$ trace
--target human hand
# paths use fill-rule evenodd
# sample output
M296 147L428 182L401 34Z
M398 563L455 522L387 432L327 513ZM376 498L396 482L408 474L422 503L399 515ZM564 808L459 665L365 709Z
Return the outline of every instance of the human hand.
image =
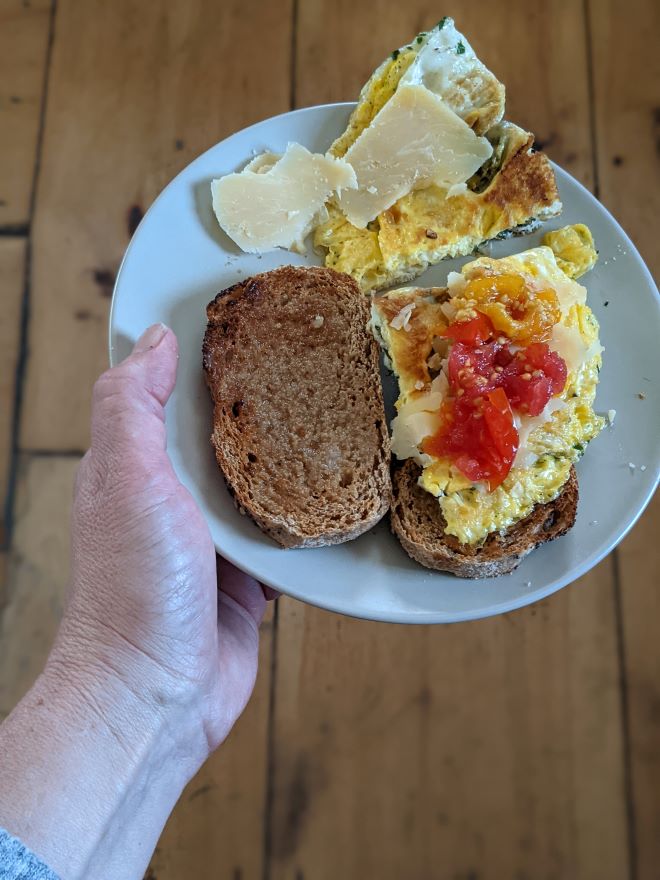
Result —
M72 528L72 585L60 632L49 666L85 678L98 670L116 677L159 715L170 707L185 708L191 742L199 740L198 764L224 739L247 702L255 681L258 651L258 629L266 604L261 585L223 560L217 560L209 530L193 498L177 479L167 454L163 408L174 387L177 362L177 342L173 332L157 324L145 332L128 359L102 375L94 387L91 448L81 462L76 484Z
M64 880L98 877L129 880L142 877L161 830L182 789L210 753L225 737L249 698L257 674L258 626L265 608L264 592L255 580L216 557L209 531L191 495L178 481L167 454L163 407L174 387L178 346L173 332L158 324L142 335L129 359L100 377L94 389L91 448L81 463L76 484L73 515L71 588L61 626L46 667L30 691L0 727L1 756L0 823L39 853Z

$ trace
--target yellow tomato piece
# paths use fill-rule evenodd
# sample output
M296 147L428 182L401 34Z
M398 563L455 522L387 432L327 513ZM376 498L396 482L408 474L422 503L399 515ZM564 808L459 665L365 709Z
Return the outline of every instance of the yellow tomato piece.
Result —
M465 299L472 301L476 309L489 317L495 329L505 334L512 340L520 344L528 344L532 342L543 342L549 339L554 325L562 318L557 294L551 289L530 290L521 275L503 275L485 276L469 279L462 295Z

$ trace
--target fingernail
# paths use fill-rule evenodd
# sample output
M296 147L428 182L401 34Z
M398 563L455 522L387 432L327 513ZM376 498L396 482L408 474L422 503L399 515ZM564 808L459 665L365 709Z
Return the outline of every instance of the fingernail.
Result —
M133 353L142 353L155 348L159 345L169 328L163 323L158 323L147 328L134 345Z

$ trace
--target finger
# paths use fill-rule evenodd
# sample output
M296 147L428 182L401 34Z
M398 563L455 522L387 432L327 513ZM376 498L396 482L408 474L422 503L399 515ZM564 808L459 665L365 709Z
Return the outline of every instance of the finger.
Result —
M229 596L252 616L257 624L261 623L266 607L266 599L260 584L255 579L238 569L224 558L217 556L217 565L218 587L222 592Z
M173 332L163 324L157 324L148 328L136 343L132 353L119 365L105 372L95 383L92 402L92 451L123 452L128 446L132 450L143 450L147 453L156 449L165 450L164 406L172 392L176 378L177 356L177 341Z

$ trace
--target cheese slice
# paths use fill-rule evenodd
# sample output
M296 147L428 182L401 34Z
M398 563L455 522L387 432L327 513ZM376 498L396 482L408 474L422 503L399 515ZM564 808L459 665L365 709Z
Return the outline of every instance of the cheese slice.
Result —
M345 190L338 201L349 222L362 229L379 214L412 190L433 182L448 189L467 180L492 155L492 146L486 138L480 137L437 96L422 85L401 85L393 95L346 153L344 158L353 166L357 177L358 190Z
M345 160L311 152L299 144L290 143L281 157L269 153L254 158L242 172L229 174L211 182L213 209L221 227L244 252L261 253L277 248L304 249L303 241L312 228L318 213L331 195L338 194L345 188L357 186L355 172Z
M476 56L467 39L456 28L452 19L446 17L428 33L418 35L414 44L420 47L414 60L401 77L400 84L421 84L442 98L450 108L480 134L484 132L502 119L505 105L505 88Z

